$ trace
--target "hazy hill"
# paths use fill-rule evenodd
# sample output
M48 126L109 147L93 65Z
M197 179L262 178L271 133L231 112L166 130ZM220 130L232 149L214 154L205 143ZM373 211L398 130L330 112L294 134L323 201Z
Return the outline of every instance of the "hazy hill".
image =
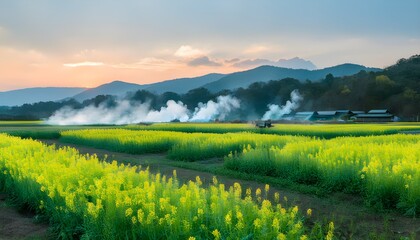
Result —
M192 89L196 88L219 79L226 75L222 74L213 73L202 76L190 78L182 78L164 81L156 83L140 85L140 84L129 83L121 81L116 81L98 86L98 87L89 89L77 95L73 96L73 98L79 101L82 101L93 98L99 95L109 95L124 96L126 93L144 89L153 93L160 94L166 92L174 92L180 94L185 93Z
M99 95L111 95L122 96L126 94L127 92L131 91L135 91L143 89L146 85L142 85L120 81L113 81L113 82L101 85L95 88L92 88L73 96L73 98L79 101L82 101L93 98Z
M254 68L260 66L266 65L279 67L297 69L301 69L314 70L318 68L310 61L297 57L293 57L295 58L287 59L281 59L277 61L275 61L264 59L251 59L237 62L232 66L247 68Z
M212 92L217 92L223 90L233 90L241 87L244 88L255 82L267 82L271 80L276 80L291 77L302 81L307 79L315 81L322 79L329 73L333 74L336 77L351 75L357 73L362 70L371 71L377 71L381 69L369 68L354 64L343 64L336 66L323 69L315 70L295 69L271 66L261 66L250 70L228 74L222 74L214 73L192 78L182 78L155 83L142 85L120 81L114 81L91 89L77 88L39 88L23 89L0 93L0 106L8 106L21 105L27 103L33 103L43 101L55 101L65 99L71 97L80 102L89 99L94 98L99 95L108 95L123 96L128 92L134 92L140 90L145 90L157 94L161 94L165 92L173 92L179 94L184 94L193 89L201 87L207 88ZM291 65L294 61L301 62L305 60L296 58L288 60Z
M77 88L55 87L46 87L44 88L28 88L10 91L0 92L0 106L16 106L28 103L30 104L42 101L55 101L74 96L76 94L78 94L86 90L86 88Z
M343 64L332 67L316 70L294 69L271 66L262 66L249 70L230 74L214 82L202 86L213 92L217 92L226 89L233 90L241 87L244 88L255 82L267 82L271 80L275 80L287 78L292 78L303 81L306 80L317 81L323 79L326 75L330 73L337 77L345 76L355 74L362 70L369 71L379 71L382 69L374 68L369 68L361 65L351 64Z
M211 82L216 81L225 76L225 74L211 73L206 75L192 78L182 78L160 82L148 85L145 89L146 90L154 93L159 94L166 92L174 92L180 94L185 93L192 89L200 87Z

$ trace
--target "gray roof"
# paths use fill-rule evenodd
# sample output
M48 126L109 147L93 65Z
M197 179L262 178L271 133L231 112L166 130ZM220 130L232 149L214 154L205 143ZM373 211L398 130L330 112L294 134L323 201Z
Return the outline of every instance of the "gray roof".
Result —
M352 112L349 110L336 110L336 112L341 114L343 113L347 114Z
M374 109L372 110L371 110L367 113L372 114L384 114L391 113L386 109Z
M371 114L367 113L369 114L359 114L355 115L355 117L360 118L378 118L393 117L393 115L391 114L386 113L384 114Z
M316 113L317 112L296 112L295 116L296 115L312 115Z
M327 116L328 115L336 115L337 111L317 111L317 115Z
M356 114L365 114L365 111L351 111L351 113Z

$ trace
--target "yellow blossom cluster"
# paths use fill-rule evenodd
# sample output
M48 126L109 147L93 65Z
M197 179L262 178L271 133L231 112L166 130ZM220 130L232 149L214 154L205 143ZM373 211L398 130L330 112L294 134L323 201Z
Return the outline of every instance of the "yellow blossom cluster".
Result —
M251 235L256 239L274 239L281 234L288 239L298 239L304 236L305 230L297 208L285 209L278 203L275 207L269 200L262 200L260 205L251 198L242 199L242 187L237 183L227 189L224 184L215 182L207 188L202 187L199 180L182 183L175 178L168 178L159 174L152 174L146 169L128 166L115 162L109 163L101 161L94 155L82 155L72 148L57 149L53 146L47 146L37 141L27 140L0 134L0 187L14 194L18 200L38 209L39 213L45 214L58 229L61 238L73 238L75 233L79 232L79 237L89 239L240 239Z
M394 135L359 137L340 137L328 140L322 139L312 139L308 141L302 141L290 142L283 146L273 146L269 148L260 147L252 148L244 148L243 153L232 154L225 158L225 167L237 171L268 176L287 178L300 183L313 184L335 191L344 191L358 193L364 196L369 204L382 208L397 208L405 210L407 214L414 215L419 211L418 207L420 196L420 135L414 135L394 134Z

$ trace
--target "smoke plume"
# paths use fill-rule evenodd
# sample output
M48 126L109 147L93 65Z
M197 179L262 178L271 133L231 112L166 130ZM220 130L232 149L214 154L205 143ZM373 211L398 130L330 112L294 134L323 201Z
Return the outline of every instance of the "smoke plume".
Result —
M237 109L240 107L240 103L238 99L230 96L218 96L216 102L211 100L206 103L207 104L199 103L195 109L194 113L190 120L190 121L201 122L205 122L216 119L221 120L225 120L226 116L235 109Z
M239 99L229 96L219 96L216 102L211 100L206 103L199 103L192 115L186 105L180 101L176 102L172 100L167 101L166 106L162 107L158 110L151 109L149 103L134 103L127 100L117 100L115 106L109 107L104 103L97 106L91 105L81 109L74 109L70 107L64 107L55 112L46 122L55 125L75 125L98 124L118 124L116 125L144 122L168 122L176 120L183 122L192 121L211 121L217 119L224 120L231 111L240 107Z
M292 91L290 95L291 99L287 101L285 105L281 106L273 104L269 104L268 106L269 110L263 115L262 120L267 120L269 119L276 120L280 119L283 115L288 114L293 110L297 109L300 105L300 103L303 99L303 98L296 89Z

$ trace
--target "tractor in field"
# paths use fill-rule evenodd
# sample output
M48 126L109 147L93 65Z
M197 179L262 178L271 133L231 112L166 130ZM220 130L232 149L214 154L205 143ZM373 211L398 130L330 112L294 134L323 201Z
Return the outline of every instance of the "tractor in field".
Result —
M259 120L255 121L255 126L259 128L268 128L272 127L272 125L271 120Z

